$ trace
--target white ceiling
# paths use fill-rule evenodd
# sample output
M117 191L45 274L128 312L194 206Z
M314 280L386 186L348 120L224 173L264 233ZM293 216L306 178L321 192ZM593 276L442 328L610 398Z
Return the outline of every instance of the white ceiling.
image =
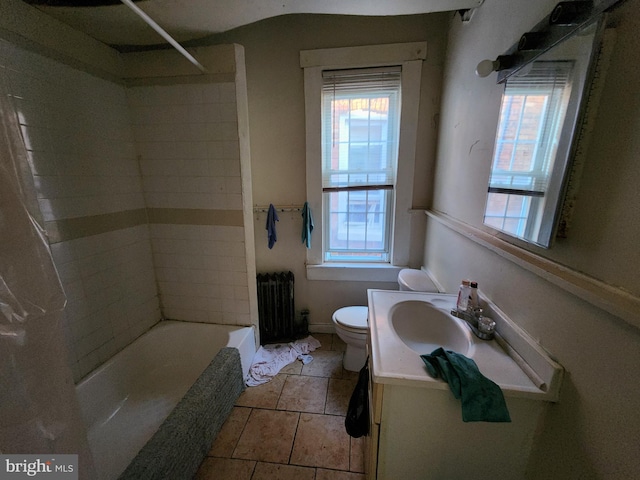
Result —
M178 41L186 41L225 31L271 17L288 14L303 13L383 16L417 14L473 8L482 4L484 0L146 0L135 3ZM125 5L96 7L63 7L37 6L40 10L108 45L144 45L165 43L163 39Z

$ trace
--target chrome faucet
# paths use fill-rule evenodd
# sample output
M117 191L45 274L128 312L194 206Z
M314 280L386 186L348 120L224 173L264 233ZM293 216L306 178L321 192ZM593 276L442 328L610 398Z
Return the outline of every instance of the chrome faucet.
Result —
M494 338L494 334L495 322L491 321L491 323L483 322L483 312L482 308L477 307L470 310L460 310L456 308L451 310L451 314L461 319L467 323L474 334L479 338L485 340L490 340Z

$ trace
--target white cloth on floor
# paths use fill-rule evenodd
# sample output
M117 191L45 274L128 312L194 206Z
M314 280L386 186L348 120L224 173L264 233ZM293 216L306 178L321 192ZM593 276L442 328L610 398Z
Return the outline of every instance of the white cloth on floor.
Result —
M256 386L268 382L284 367L295 361L297 359L301 359L305 364L311 361L312 357L308 354L321 346L320 342L311 336L286 344L277 344L262 346L259 348L254 357L245 382L247 386Z

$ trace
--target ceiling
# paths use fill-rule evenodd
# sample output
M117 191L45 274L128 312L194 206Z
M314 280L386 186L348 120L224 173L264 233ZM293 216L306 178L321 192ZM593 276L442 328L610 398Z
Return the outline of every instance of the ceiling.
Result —
M222 32L268 18L281 15L302 13L323 14L382 16L417 14L474 8L482 4L484 0L140 0L135 4L178 41L183 42ZM165 43L163 39L128 7L122 4L106 5L114 0L95 0L91 2L76 2L56 0L24 0L45 13L102 42L110 45L133 46ZM94 3L102 6L55 6L70 3L76 5L83 3Z

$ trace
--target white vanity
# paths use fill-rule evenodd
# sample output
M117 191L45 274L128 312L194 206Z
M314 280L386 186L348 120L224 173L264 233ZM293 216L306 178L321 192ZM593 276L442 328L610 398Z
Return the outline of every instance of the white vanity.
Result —
M448 312L455 307L456 296L440 294L378 290L368 290L370 336L368 340L369 368L370 433L366 438L366 471L369 479L421 479L523 479L536 431L543 421L550 402L557 402L563 371L527 334L508 319L494 306L485 303L485 313L496 321L497 339L489 341L477 339L465 323ZM463 354L475 361L481 373L502 387L512 423L462 422L460 401L454 398L447 383L429 376L420 355L430 353L440 346Z

